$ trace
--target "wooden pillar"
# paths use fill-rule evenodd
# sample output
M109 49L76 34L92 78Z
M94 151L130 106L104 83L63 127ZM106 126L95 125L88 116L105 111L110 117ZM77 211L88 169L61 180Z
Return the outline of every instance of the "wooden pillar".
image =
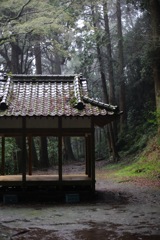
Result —
M22 117L22 185L25 186L26 184L26 118L24 117Z
M5 138L3 135L2 138L1 144L2 150L2 158L1 171L1 175L5 175Z
M59 117L58 128L59 126L58 130L59 128L58 143L58 166L59 180L59 184L61 188L62 178L62 119L60 118Z
M92 120L92 125L91 140L91 145L90 143L91 147L91 171L92 173L91 172L92 180L92 190L95 191L95 140L94 131L95 133L93 118Z
M90 137L91 139L91 134L89 133L87 134L86 135L86 173L90 178L91 176L91 142Z
M85 168L85 174L88 175L88 136L89 135L85 134L85 163L86 161Z
M32 137L30 134L28 138L29 153L29 162L28 169L29 175L32 175Z

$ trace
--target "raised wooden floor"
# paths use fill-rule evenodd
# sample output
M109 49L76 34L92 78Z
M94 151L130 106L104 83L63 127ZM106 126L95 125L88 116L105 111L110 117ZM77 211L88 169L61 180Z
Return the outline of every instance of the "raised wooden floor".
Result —
M61 185L75 185L73 184L80 185L90 185L92 181L91 178L88 177L88 175L83 174L77 175L79 174L73 175L73 174L71 175L64 175L62 176L62 180L59 180L59 176L57 175L26 175L26 179L25 184L28 186L50 186ZM0 186L20 186L25 183L22 180L22 175L3 175L5 176L0 176Z

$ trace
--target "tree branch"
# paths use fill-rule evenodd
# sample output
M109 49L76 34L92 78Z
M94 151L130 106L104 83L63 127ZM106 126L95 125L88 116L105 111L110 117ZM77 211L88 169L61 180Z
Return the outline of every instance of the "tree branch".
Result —
M24 4L19 12L16 17L8 19L7 23L8 22L10 22L19 18L21 15L24 9L31 1L32 0L28 0L28 2Z

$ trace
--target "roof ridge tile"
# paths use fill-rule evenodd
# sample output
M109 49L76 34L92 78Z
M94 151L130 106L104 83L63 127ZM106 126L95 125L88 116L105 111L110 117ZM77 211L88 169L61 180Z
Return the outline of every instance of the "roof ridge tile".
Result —
M104 108L109 111L117 112L118 110L118 106L111 105L111 104L104 103L100 101L98 101L94 99L87 96L83 96L83 98L84 102L99 106L99 107Z
M7 81L6 81L4 90L1 102L0 103L0 110L6 110L8 107L9 102L11 95L11 94L13 87L12 81L10 77L8 77Z
M77 74L74 79L74 93L75 99L73 100L75 100L73 104L75 108L77 108L79 110L83 110L85 108L85 104L83 102L81 95L81 87L79 77Z

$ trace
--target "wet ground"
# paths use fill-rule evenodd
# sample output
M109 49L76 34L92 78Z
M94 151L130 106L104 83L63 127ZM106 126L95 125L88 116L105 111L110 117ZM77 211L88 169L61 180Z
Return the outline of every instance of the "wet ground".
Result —
M117 182L107 178L106 180L99 178L96 184L96 194L91 201L84 201L77 203L62 203L52 202L42 203L38 202L28 203L6 204L0 203L0 240L29 240L27 239L36 240L87 240L160 240L160 188L158 184L152 185L137 184L134 182Z

